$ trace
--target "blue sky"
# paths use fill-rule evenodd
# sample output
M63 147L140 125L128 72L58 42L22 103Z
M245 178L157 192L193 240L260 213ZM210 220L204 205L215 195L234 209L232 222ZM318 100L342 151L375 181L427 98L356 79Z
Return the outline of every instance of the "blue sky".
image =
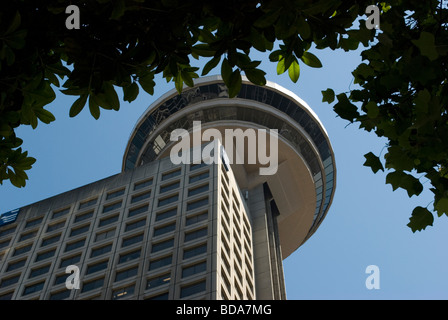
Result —
M254 54L253 59L264 59L261 68L267 72L267 79L277 83L295 93L309 104L320 118L328 133L336 156L337 176L337 188L333 203L326 218L317 231L305 244L283 261L288 299L448 299L448 277L446 273L448 262L448 251L444 249L448 227L447 217L435 218L434 226L415 234L406 226L413 208L418 205L425 207L432 201L432 193L428 191L429 183L424 184L426 190L418 197L409 198L404 190L392 191L392 187L385 184L385 172L373 173L370 168L363 167L364 159L363 155L371 151L377 155L381 153L386 141L359 129L357 124L351 124L337 117L330 105L322 102L321 90L333 88L337 94L354 88L351 72L360 62L360 51L352 53L312 50L320 59L325 67L315 70L303 65L299 81L295 84L290 81L287 74L277 76L275 64L269 63L266 55ZM24 141L24 147L37 161L32 170L28 171L29 179L25 188L17 189L7 182L0 186L0 213L24 206L120 172L123 155L127 141L138 118L151 103L175 85L158 77L154 97L142 92L134 103L122 102L120 112L102 110L100 120L93 119L86 108L75 118L69 118L68 111L74 99L60 94L48 108L56 117L56 121L48 125L42 123L34 130L30 127L22 127L16 132ZM380 273L380 289L367 290L365 283L367 278L366 269L370 264L378 266ZM214 69L210 74L218 73Z

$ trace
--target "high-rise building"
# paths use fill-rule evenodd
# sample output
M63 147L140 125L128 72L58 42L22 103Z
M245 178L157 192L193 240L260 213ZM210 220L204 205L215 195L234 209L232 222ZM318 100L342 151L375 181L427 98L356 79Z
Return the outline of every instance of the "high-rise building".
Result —
M317 117L307 104L291 92L273 83L260 87L243 80L242 89L236 98L229 99L226 87L219 76L200 79L193 88L185 88L181 96L173 89L150 106L139 120L132 133L125 151L121 173L4 214L0 216L0 299L282 299L286 299L282 260L291 254L314 233L328 212L335 190L336 173L334 157L327 133ZM67 284L75 284L79 279L79 288L68 289ZM177 139L185 142L182 154ZM76 269L72 274L66 268L70 266Z

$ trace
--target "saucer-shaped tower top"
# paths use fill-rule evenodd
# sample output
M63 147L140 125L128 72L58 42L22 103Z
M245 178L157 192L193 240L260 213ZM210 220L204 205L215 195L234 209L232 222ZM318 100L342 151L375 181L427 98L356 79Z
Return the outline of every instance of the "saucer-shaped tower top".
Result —
M227 88L219 75L198 79L193 88L186 87L180 95L174 89L164 95L152 104L139 119L128 141L123 160L123 172L154 160L169 156L169 151L175 142L170 141L171 131L181 128L191 132L193 128L193 121L201 121L202 129L213 128L223 131L227 128L243 128L265 129L269 133L269 129L278 129L278 171L273 175L259 176L259 164L235 164L231 165L240 189L250 189L261 183L267 183L279 212L277 219L280 241L284 258L290 255L314 233L328 212L334 195L336 183L336 171L334 155L327 133L317 116L305 102L290 91L270 81L264 86L254 85L244 77L241 90L236 98L229 98Z

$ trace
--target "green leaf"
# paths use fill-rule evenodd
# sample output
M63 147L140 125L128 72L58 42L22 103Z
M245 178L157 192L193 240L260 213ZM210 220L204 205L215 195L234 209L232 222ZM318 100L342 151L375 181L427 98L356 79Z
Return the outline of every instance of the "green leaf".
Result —
M14 49L22 49L25 45L25 39L27 34L27 30L25 29L21 29L23 30L14 31L16 32L4 36L4 40L7 45Z
M313 54L309 52L304 52L301 58L302 61L309 66L315 68L321 68L322 66L322 65L319 59Z
M154 79L154 75L153 73L149 73L139 78L139 83L143 90L149 94L152 95L154 94L154 89L155 83L153 79Z
M94 95L90 95L89 100L89 110L92 116L97 120L99 119L100 115L100 110L98 102L96 100Z
M279 60L277 66L277 74L280 75L282 74L287 70L285 66L285 57L284 59L281 55L279 58Z
M418 47L422 55L427 57L432 61L438 58L438 53L436 49L435 42L435 38L433 34L425 31L420 32L420 38L417 40L412 40L413 44Z
M134 101L137 97L139 93L139 87L136 82L134 82L127 86L124 86L123 89L123 100L126 101L130 102Z
M36 108L38 109L34 109L34 112L39 119L44 123L48 124L53 121L55 121L55 118L53 114L49 111L42 108Z
M282 9L280 6L280 8L273 10L271 10L266 13L259 18L254 22L254 26L258 28L266 28L274 24L274 23L279 17Z
M359 117L358 109L355 105L350 102L347 97L346 94L342 93L342 94L337 95L338 102L334 106L334 110L341 118L351 121L349 122L353 122L355 118Z
M434 205L434 209L438 212L439 217L440 216L443 214L446 214L448 217L448 198L442 198L437 201L438 202Z
M386 177L386 183L391 184L394 191L398 188L404 188L407 192L409 197L412 197L414 195L419 195L423 191L423 187L419 180L412 176L401 171L395 171L390 173Z
M232 98L236 96L237 96L241 89L242 84L242 80L241 75L239 70L238 69L234 71L233 71L229 78L229 83L226 83L227 86L229 90L229 97Z
M17 11L15 14L13 19L11 23L5 33L5 35L7 35L17 30L21 23L21 17L19 12Z
M379 109L376 103L372 101L368 102L365 107L367 111L367 114L369 118L374 119L378 117L379 113Z
M204 67L201 76L205 76L206 75L214 68L218 65L221 60L221 56L216 56L214 57L204 65Z
M70 117L74 117L80 113L84 107L86 103L88 95L87 94L83 94L73 103L70 109L69 114Z
M300 76L300 67L297 61L295 60L294 60L288 69L288 73L291 80L295 83L297 82Z
M265 75L267 74L263 71L259 69L248 69L244 70L246 77L253 83L260 86L264 86L266 84L266 80Z
M230 77L233 71L227 58L224 58L224 59L221 66L221 73L223 80L226 84L229 83L230 83Z
M105 109L111 108L116 111L118 111L120 107L120 103L119 98L112 83L110 82L105 82L103 83L104 93L105 93L108 105L107 106L101 105L101 106L107 108Z
M216 53L216 51L209 46L211 45L205 44L199 44L192 47L192 52L193 52L198 55L204 57L214 57Z
M370 167L374 173L378 172L380 170L384 171L384 168L379 158L371 152L368 152L370 153L364 155L364 156L366 159L365 163L362 165Z
M113 20L118 20L124 15L126 7L125 4L125 0L116 0L114 1L113 10L110 18Z
M321 91L323 97L322 102L326 102L330 104L335 100L335 91L330 88L324 91Z
M431 212L427 209L420 206L414 208L411 218L409 220L411 221L406 225L411 228L412 232L420 231L425 229L428 226L432 226L433 224L434 218Z

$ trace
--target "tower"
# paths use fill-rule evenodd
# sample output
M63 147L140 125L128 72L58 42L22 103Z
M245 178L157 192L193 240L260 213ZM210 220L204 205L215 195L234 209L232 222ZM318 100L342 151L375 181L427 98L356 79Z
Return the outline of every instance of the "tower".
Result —
M167 93L152 104L140 118L132 132L123 158L122 173L35 203L4 215L6 223L0 226L0 299L286 299L282 261L304 243L317 229L328 211L335 191L336 171L334 157L327 133L317 117L307 104L291 92L273 83L260 88L245 79L237 98L229 99L226 87L219 76L200 78L193 88L185 88L181 95L174 90ZM68 274L64 271L69 264L79 268L80 290L68 290L65 284ZM179 164L172 161L178 154L179 141L172 137L177 129L184 134L176 137L188 142L189 157ZM221 138L212 141L211 136Z

